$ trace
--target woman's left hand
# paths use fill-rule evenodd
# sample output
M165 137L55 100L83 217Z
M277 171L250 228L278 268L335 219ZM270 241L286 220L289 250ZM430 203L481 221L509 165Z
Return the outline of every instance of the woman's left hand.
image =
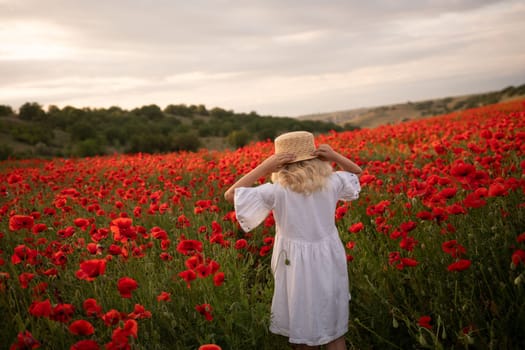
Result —
M297 157L293 154L289 153L280 153L278 154L274 154L262 162L260 166L264 169L266 173L271 173L276 171L286 164L294 160Z

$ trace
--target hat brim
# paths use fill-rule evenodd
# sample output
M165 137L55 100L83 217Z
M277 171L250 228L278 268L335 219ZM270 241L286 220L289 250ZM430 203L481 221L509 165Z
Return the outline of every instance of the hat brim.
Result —
M287 163L289 164L312 159L317 158L317 156L313 155L306 155L298 157L293 160Z

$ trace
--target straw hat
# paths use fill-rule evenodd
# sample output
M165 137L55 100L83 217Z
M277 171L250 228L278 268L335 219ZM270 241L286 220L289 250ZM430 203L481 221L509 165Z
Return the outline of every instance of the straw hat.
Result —
M277 137L274 141L275 150L275 154L284 153L293 153L296 157L291 163L311 159L316 158L316 156L311 154L316 150L314 141L314 137L312 133L304 131L297 131L283 134Z

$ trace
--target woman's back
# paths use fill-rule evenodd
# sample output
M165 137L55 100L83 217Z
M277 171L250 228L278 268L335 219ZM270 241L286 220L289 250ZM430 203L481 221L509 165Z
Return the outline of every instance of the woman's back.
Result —
M329 234L336 230L334 219L334 214L338 198L335 190L337 179L337 175L333 174L329 179L326 187L322 190L307 195L295 192L275 184L275 193L274 216L276 223L276 234L281 235L289 239L308 241L312 242L324 239Z

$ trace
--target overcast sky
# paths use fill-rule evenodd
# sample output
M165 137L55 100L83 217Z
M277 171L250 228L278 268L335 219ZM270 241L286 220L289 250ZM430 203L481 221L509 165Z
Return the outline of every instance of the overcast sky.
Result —
M107 107L114 105L128 109L154 103L163 108L169 104L204 104L207 108L220 107L238 112L254 111L263 115L293 116L494 90L525 83L525 1L457 0L316 0L237 0L169 0L157 1L135 0L0 0L0 104L7 104L17 109L23 102L34 101L46 106Z

